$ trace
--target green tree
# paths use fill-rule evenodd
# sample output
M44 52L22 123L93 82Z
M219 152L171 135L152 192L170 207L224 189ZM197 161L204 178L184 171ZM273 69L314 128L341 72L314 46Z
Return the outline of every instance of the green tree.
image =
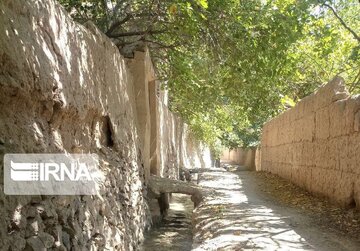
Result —
M146 44L150 49L155 66L164 88L169 89L171 110L179 114L191 127L195 135L215 148L220 144L230 147L257 145L263 125L267 120L293 105L297 101L312 92L322 84L337 75L343 76L348 84L351 92L360 92L360 69L359 47L360 19L360 5L357 0L252 0L184 0L106 0L102 1L88 0L59 0L78 22L93 21L105 34L111 38L125 56L131 56L134 50Z

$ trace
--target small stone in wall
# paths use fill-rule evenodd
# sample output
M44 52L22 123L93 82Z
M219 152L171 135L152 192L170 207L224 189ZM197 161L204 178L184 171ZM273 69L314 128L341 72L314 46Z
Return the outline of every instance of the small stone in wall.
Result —
M27 248L26 246L25 250L31 250L30 248L37 251L46 251L46 249L51 247L53 246L55 241L54 237L46 233L41 232L38 236L33 236L27 239Z
M15 251L20 251L24 250L24 249L26 245L26 240L21 236L20 232L16 232L12 234L11 233L10 246L10 250Z
M66 249L70 250L71 246L71 244L70 235L66 232L62 232L61 236L62 235L61 241L62 239L62 243L66 248Z
M104 235L99 233L97 233L93 235L91 239L92 239L93 243L94 242L97 247L104 247L106 243L106 240Z
M28 218L27 220L28 224L26 228L25 235L25 237L37 236L39 231L39 219L35 217L33 218Z

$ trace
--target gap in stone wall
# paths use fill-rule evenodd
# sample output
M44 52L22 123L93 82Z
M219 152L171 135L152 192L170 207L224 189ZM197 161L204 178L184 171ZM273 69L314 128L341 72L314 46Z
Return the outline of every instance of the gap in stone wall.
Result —
M102 144L108 147L114 147L113 132L112 124L109 116L108 115L102 117L102 121L101 122L102 126L101 127L103 140L102 138Z

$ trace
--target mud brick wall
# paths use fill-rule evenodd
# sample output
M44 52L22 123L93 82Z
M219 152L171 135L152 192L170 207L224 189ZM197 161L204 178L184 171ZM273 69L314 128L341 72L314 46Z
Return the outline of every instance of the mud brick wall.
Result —
M203 168L211 166L211 161L210 150L193 136L187 124L186 124L175 114L170 111L167 106L167 94L165 90L156 96L158 120L161 126L157 127L157 150L155 154L157 154L151 158L156 158L158 164L157 175L169 178L178 178L180 168Z
M360 207L360 95L352 96L347 93L343 79L337 77L314 93L300 101L296 106L271 120L264 125L261 141L261 151L257 156L258 170L271 172L285 178L317 195L324 196L344 206L355 206Z
M243 148L229 149L225 149L222 153L220 160L227 163L232 163L244 166L251 170L255 169L255 158L256 148L254 147L252 148Z
M176 147L170 151L166 150L172 144L164 144L159 152L160 144L151 144L156 137L168 137L159 141L167 142L169 135L175 135L174 126L186 126L178 119L171 125L166 124L167 117L161 120L150 112L149 103L155 97L150 97L148 85L156 79L148 52L136 52L133 59L125 59L119 52L117 47L91 23L82 26L73 21L61 6L53 0L1 0L0 5L0 183L0 250L43 250L50 247L59 250L136 250L143 237L143 233L151 224L147 178L150 174L151 153L158 151L158 157L164 160L154 168L160 170L161 165L167 166L168 173L174 173L173 177L177 176L177 161L170 165L169 159L163 154L177 154L185 145ZM106 179L97 196L48 196L44 195L24 196L8 196L3 193L3 155L7 153L97 153L100 159L100 170ZM150 139L151 132L162 130L168 132L155 135ZM164 114L170 112L163 107Z

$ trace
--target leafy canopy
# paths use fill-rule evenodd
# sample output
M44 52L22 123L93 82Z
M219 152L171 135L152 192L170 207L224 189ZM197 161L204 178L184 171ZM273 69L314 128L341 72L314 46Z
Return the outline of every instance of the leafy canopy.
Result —
M170 108L181 116L191 127L195 135L209 144L215 151L220 144L230 147L257 145L263 125L267 120L293 105L300 99L309 94L336 75L343 75L351 92L360 92L360 58L359 54L360 42L360 5L357 0L251 0L165 0L59 0L78 22L92 21L111 38L123 53L131 56L132 51L146 44L150 49L159 78L170 94Z

